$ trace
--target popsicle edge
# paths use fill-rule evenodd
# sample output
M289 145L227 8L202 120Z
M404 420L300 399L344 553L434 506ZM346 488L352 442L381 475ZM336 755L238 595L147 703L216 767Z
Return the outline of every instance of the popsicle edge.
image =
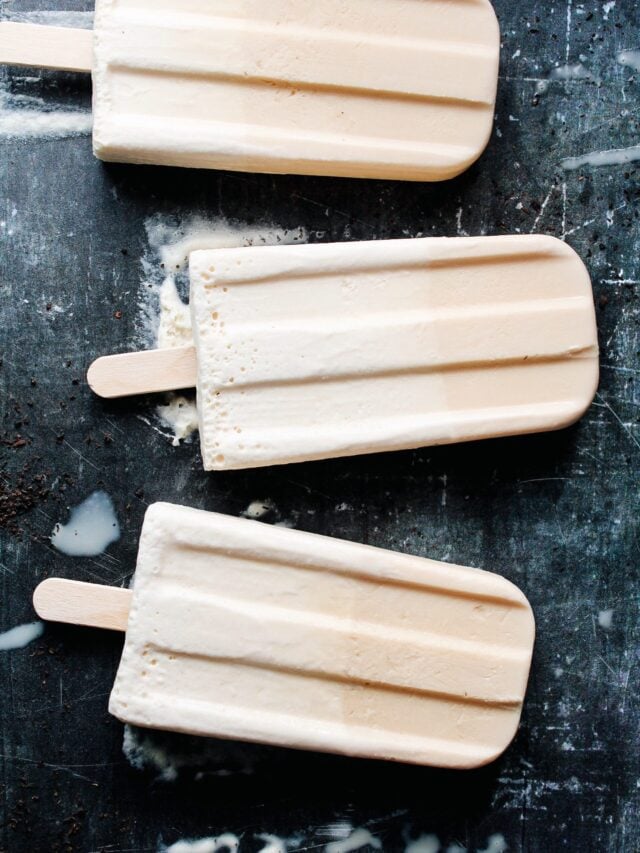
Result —
M478 144L472 155L447 168L440 169L440 174L433 177L431 182L442 182L453 179L464 173L480 159L488 147L494 131L495 115L499 78L501 39L500 23L492 3L488 0L484 0L484 4L492 16L494 24L494 77L495 83L493 95L493 104L491 114L486 126L484 137Z
M576 398L574 411L558 424L554 429L563 429L573 425L581 419L590 407L596 395L600 377L599 360L598 326L596 316L595 304L593 300L593 287L590 273L584 261L575 249L564 240L550 235L545 235L544 239L560 254L564 253L574 261L579 272L585 292L591 297L592 311L591 311L593 346L591 354L579 357L591 358L593 365L593 371L590 384L585 386L581 395Z

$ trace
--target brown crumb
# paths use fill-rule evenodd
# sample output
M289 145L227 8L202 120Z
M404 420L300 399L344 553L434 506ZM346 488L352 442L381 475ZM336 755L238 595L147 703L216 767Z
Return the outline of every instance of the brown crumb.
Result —
M29 467L27 464L14 478L12 483L5 471L0 478L0 528L6 529L10 534L17 535L23 532L17 522L17 518L30 510L39 503L47 499L49 495L49 489L47 485L47 478L45 474L40 474L29 476L28 471Z

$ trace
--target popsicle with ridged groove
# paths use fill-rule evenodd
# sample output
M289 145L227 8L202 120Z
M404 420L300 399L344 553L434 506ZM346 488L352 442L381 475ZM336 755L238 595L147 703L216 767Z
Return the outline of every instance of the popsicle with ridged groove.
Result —
M92 71L94 90L94 151L102 160L235 170L417 180L441 180L459 174L481 155L492 129L498 75L499 33L496 17L489 0L325 0L321 4L300 0L243 0L97 0L92 48L87 32L72 30L7 22L0 23L0 62Z
M109 704L110 712L123 721L146 727L352 755L455 768L469 768L490 762L505 750L518 728L535 637L531 609L524 595L506 579L490 573L307 533L168 504L153 504L146 513L126 625L122 613L125 591L106 588L108 605L100 608L100 587L84 584L74 599L66 590L54 605L48 580L36 593L36 609L45 618L126 629L125 645ZM87 618L82 620L82 595L87 596Z
M593 299L588 272L574 251L558 239L536 235L530 236L404 240L196 251L191 256L191 305L195 347L100 357L89 369L88 382L98 394L108 397L196 385L204 468L212 470L246 468L449 443L562 428L578 419L592 401L598 381L598 348Z

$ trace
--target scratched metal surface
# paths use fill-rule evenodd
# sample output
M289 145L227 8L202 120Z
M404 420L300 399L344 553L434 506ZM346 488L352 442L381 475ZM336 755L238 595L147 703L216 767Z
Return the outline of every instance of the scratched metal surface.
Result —
M134 770L122 756L122 727L105 709L122 642L116 636L53 626L23 650L0 652L2 752L0 851L153 851L180 838L209 836L228 831L242 836L241 851L259 850L258 832L299 837L291 849L322 849L336 820L367 827L392 852L422 832L436 833L444 848L455 842L471 850L484 849L493 833L502 835L509 851L640 850L638 540L640 222L638 218L638 169L633 163L565 171L562 158L639 143L640 75L615 61L619 50L640 47L640 14L634 1L498 3L503 45L496 129L487 153L466 175L442 186L224 174L101 165L92 159L89 138L0 138L1 438L0 631L34 619L29 599L36 582L50 575L122 584L132 571L142 516L148 503L167 499L238 515L255 498L270 498L278 508L271 518L292 519L297 527L501 572L524 589L537 613L538 639L522 728L504 758L481 771L461 774L246 747L231 751L215 744L155 734L150 743L189 759L173 782L158 779L162 767ZM87 364L97 355L133 346L145 219L155 213L186 215L192 212L324 232L324 240L536 231L565 237L586 261L593 277L602 352L602 378L597 400L577 427L555 434L242 473L204 475L195 443L175 448L137 417L150 413L152 400L105 404L93 398L82 379ZM75 560L53 551L48 538L55 522L97 487L113 495L123 534L104 558ZM75 75L4 70L0 80L12 95L42 96L47 103L88 106L89 84ZM3 1L0 16L47 7L86 9L84 2L33 3ZM581 63L588 72L543 84L554 66ZM599 613L613 610L609 629L599 625Z

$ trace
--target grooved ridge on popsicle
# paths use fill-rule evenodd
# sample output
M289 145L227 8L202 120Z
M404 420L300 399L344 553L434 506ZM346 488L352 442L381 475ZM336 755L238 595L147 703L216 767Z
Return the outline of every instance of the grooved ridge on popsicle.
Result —
M499 36L495 15L489 3L447 3L400 0L377 2L326 0L319 9L303 0L244 2L237 9L228 3L200 2L181 4L179 13L167 4L98 0L96 16L94 148L102 159L262 171L440 180L462 171L481 153L490 135L497 83Z
M534 630L530 608L520 591L498 576L342 541L158 503L147 511L142 534L126 643L110 703L112 714L135 724L312 749L456 767L483 764L503 750L516 729L528 673Z
M592 401L598 377L598 354L593 297L587 271L573 250L553 237L517 237L403 240L194 252L191 259L193 333L198 350L198 401L204 464L207 469L231 469L423 446L561 428L576 420ZM314 311L307 310L311 293Z

